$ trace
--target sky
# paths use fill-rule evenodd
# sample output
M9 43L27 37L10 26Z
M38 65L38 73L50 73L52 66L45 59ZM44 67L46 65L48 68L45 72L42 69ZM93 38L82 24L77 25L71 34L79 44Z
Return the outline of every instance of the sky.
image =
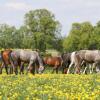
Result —
M69 34L72 24L73 23L78 22L80 23L86 21L90 21L94 26L100 19L100 0L0 0L0 24L1 24L5 23L16 27L17 28L24 24L24 16L27 12L31 10L40 9L44 8L52 12L55 16L57 20L61 23L62 27L62 33L61 31L62 36L67 36Z

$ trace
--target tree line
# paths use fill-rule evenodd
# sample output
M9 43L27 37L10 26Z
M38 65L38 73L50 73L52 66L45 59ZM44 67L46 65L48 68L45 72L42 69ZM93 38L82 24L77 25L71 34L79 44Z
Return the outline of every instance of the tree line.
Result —
M69 52L78 50L87 49L92 50L96 49L100 49L100 22L99 20L95 26L94 26L89 22L78 23L74 23L73 22L72 27L69 34L65 39L64 37L63 43L63 47L65 51Z
M0 48L22 48L27 49L25 48L30 49L38 49L42 51L45 51L47 49L56 49L60 51L61 43L61 25L59 21L57 20L56 19L53 13L45 9L35 9L37 10L32 10L25 14L24 18L24 22L23 26L22 26L18 29L17 30L14 26L10 26L6 24L1 24L0 27Z
M24 22L23 26L22 26L18 29L15 28L15 26L11 26L6 24L0 24L0 48L14 48L31 49L40 49L38 50L44 51L47 49L55 49L62 52L71 52L76 50L87 49L100 49L100 22L99 20L95 26L94 26L89 22L78 23L74 23L73 22L72 27L69 33L68 34L67 32L68 36L64 37L61 36L61 31L62 27L59 21L57 19L56 21L55 15L51 12L45 9L35 9L37 10L32 10L25 14L24 18Z

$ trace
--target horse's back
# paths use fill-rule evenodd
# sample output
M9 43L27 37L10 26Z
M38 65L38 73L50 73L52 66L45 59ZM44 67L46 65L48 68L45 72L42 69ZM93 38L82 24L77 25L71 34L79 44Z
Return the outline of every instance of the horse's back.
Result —
M15 52L17 52L21 60L29 62L30 60L35 59L37 59L35 58L39 55L38 54L36 51L24 50L20 49L22 50L18 50Z
M63 53L61 56L62 60L65 61L69 61L71 58L71 53Z
M100 51L98 50L80 50L79 53L80 57L89 62L93 62L97 60L100 60Z
M93 51L89 51L86 53L86 57L90 58L88 59L93 59L94 61L99 60L100 62L100 51L99 50L95 50Z
M61 63L61 58L59 57L45 57L44 59L44 63L50 65L60 65Z

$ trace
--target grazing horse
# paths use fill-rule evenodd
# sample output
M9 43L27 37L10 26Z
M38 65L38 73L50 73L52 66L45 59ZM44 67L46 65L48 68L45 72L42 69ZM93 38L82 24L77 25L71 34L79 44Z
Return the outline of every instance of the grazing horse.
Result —
M97 69L97 71L100 71L100 67L98 66L100 63L100 51L98 50L79 50L81 51L77 51L75 55L75 58L78 60L74 63L76 63L77 71L77 73L80 73L80 68L82 61L84 61L88 63L93 64L94 62L94 65Z
M24 50L20 49L18 50L13 50L11 53L11 57L14 63L22 62L26 63L30 63L28 65L28 71L30 71L31 72L33 68L36 68L32 66L37 62L39 63L39 67L38 72L41 73L42 73L44 69L42 60L38 52L34 51ZM21 68L20 70L23 69L21 65L20 69ZM16 63L16 65L17 65L17 64ZM35 69L34 70L35 72ZM33 73L34 75L34 72Z
M70 58L70 62L71 62L68 69L67 73L69 74L70 72L71 67L74 66L76 68L77 68L76 65L77 65L76 52L77 51L75 51L71 53Z
M65 65L67 65L67 74L69 74L70 72L71 67L73 66L77 70L77 67L76 67L78 62L77 62L78 55L76 59L76 51L72 52L72 53L66 53L66 54L64 54L64 56L62 56L62 59L63 59L63 63L65 63ZM81 62L81 67L84 66L86 63L83 61ZM84 71L86 71L86 69ZM65 56L65 57L64 56ZM75 73L76 73L76 72Z
M48 65L52 67L53 67L53 70L52 72L53 74L55 69L57 74L58 73L58 69L61 67L62 61L61 57L44 57L43 59L44 65Z
M71 62L71 53L63 53L62 55L61 53L62 63L63 73L66 74L68 70L69 66Z
M2 69L4 65L5 67L7 75L8 73L8 65L10 64L11 65L10 68L10 74L14 73L11 71L12 67L14 67L14 66L10 59L10 52L11 54L12 50L8 49L2 51L1 52L1 56L3 63L3 64L1 68L1 72L2 74Z

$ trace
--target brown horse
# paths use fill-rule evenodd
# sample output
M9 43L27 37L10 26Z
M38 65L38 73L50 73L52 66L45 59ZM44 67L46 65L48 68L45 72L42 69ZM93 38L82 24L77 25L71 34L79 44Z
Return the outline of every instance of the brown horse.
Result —
M43 58L43 61L45 65L49 65L49 66L53 67L53 70L52 72L53 74L55 69L57 74L58 72L58 70L61 66L62 62L61 57L47 57Z
M5 65L6 72L8 75L8 65L10 64L11 65L10 68L10 74L14 73L13 72L13 69L14 65L11 60L10 57L10 53L13 51L9 49L7 49L2 51L1 50L1 55L3 63L3 66L1 68L1 72L2 74L2 69Z

